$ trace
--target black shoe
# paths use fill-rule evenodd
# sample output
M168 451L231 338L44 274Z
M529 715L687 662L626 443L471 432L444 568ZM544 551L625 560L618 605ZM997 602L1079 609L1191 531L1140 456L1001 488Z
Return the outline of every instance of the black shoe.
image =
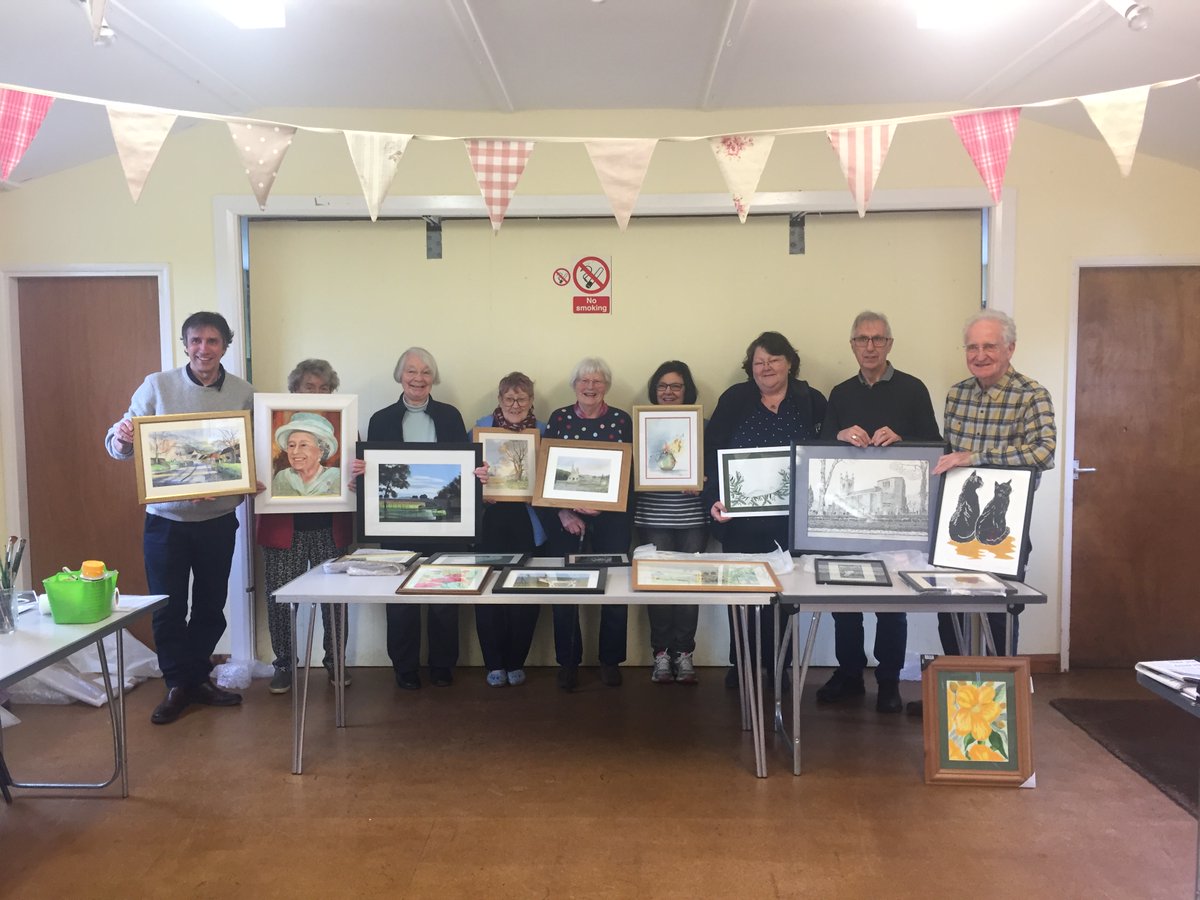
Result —
M603 684L610 687L616 687L622 685L623 677L621 671L618 665L600 665L600 679Z
M822 687L817 690L816 695L817 702L821 704L835 703L851 697L861 696L865 694L865 686L861 676L847 676L839 668Z
M405 690L417 690L421 688L421 679L417 670L402 672L397 672L395 676L397 686Z
M877 685L877 696L876 709L878 713L899 714L904 710L904 704L899 689L898 682L882 682Z
M453 681L453 676L451 668L439 667L430 667L430 680L433 685L439 687L447 687L452 685Z
M737 689L739 685L739 679L738 668L731 666L727 671L724 680L725 687L728 689Z
M578 683L578 672L576 667L564 667L559 668L556 679L558 687L563 691L570 692L574 690Z
M151 714L151 721L155 724L168 724L176 721L191 701L189 689L182 687L170 687L164 698Z
M190 688L190 700L195 703L212 706L234 706L242 703L242 695L237 693L224 690L220 688L209 679Z
M923 717L923 700L916 700L914 701L910 701L906 704L905 709L906 715L913 717Z

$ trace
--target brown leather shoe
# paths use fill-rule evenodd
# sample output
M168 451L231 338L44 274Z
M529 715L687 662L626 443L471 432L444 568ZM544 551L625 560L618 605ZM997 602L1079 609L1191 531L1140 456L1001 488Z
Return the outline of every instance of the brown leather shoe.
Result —
M191 701L189 689L184 687L172 687L167 690L166 695L150 716L153 724L168 724L176 721Z
M190 698L192 702L204 705L217 706L234 706L242 703L242 695L221 689L210 680L206 681L192 687Z

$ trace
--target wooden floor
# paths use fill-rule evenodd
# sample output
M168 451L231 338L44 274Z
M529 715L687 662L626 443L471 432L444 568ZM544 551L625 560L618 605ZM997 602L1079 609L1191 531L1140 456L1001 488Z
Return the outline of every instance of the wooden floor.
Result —
M144 684L128 696L131 794L62 799L26 791L0 813L0 895L7 898L290 897L563 898L567 897L1064 898L1179 898L1192 896L1197 822L1047 705L1054 696L1145 696L1129 671L1095 671L1036 677L1034 721L1037 788L1032 790L924 785L920 719L875 714L872 697L847 707L817 708L811 693L828 672L817 669L804 698L805 774L793 778L780 740L772 742L769 779L755 779L750 737L740 731L736 692L724 690L721 670L702 670L698 688L651 685L646 669L627 669L623 688L604 688L589 669L574 696L556 691L552 669L533 669L523 688L487 689L480 669L460 670L453 688L400 692L385 669L358 669L348 694L350 728L332 728L332 690L314 675L304 776L290 775L290 697L272 695L257 681L240 709L193 708L173 726L153 727L147 717L162 695L160 683ZM5 732L5 751L17 779L94 778L110 745L106 712L88 707L18 707L23 724ZM916 698L917 685L905 684L906 699Z

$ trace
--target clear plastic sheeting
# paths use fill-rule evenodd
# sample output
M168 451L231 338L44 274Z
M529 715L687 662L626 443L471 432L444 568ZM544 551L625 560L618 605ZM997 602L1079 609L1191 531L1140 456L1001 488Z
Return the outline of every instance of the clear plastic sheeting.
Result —
M655 544L647 544L636 547L633 552L633 559L676 559L732 561L745 560L763 561L768 563L777 575L785 574L794 570L794 563L791 555L776 543L775 550L767 553L707 553L695 554L679 552L658 551Z
M214 667L212 674L212 678L220 688L227 690L244 690L249 688L253 678L263 678L271 676L274 670L271 664L253 660L231 660Z
M107 702L99 656L95 643L49 667L7 688L14 704L43 704L64 705L78 701L97 707L103 706ZM146 679L161 677L156 654L126 631L122 633L125 664L125 689L129 690ZM104 647L110 674L115 680L117 673L116 646L117 634L104 637Z

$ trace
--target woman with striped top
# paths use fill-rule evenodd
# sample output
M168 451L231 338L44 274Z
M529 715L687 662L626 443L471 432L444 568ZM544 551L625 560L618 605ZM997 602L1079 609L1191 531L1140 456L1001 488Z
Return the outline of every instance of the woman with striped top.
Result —
M634 520L641 544L653 543L658 550L694 553L703 552L707 543L709 518L703 501L697 492L638 492L635 496ZM695 605L648 605L647 609L654 662L651 680L658 683L696 684L697 680L693 659L699 607ZM648 381L648 399L655 405L696 404L698 392L689 368L685 362L671 360L660 365Z

